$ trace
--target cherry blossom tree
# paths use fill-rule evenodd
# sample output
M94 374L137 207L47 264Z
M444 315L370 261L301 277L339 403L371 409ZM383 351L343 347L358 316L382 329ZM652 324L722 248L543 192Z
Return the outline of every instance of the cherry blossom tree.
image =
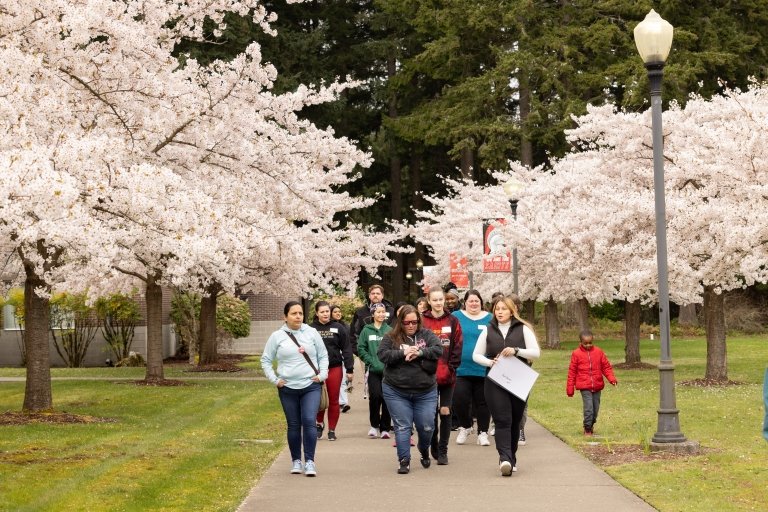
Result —
M269 33L269 15L255 0L190 0L170 4L162 1L53 0L5 2L0 20L0 119L6 135L0 143L0 158L8 172L3 174L0 237L19 258L27 289L28 377L24 409L41 410L52 408L47 340L47 297L54 286L88 290L94 294L144 283L147 301L148 380L162 379L160 285L167 284L204 291L242 286L286 292L337 281L351 282L352 269L388 264L386 253L396 233L373 235L352 226L338 232L337 213L369 204L337 192L338 187L357 177L356 168L370 161L352 142L300 119L297 113L304 107L335 98L347 85L333 84L276 96L269 91L276 75L274 67L261 62L258 44L252 44L231 62L216 61L205 67L190 59L181 66L173 51L183 39L203 40L203 21L210 20L221 30L225 12L251 17ZM344 258L328 257L343 248Z

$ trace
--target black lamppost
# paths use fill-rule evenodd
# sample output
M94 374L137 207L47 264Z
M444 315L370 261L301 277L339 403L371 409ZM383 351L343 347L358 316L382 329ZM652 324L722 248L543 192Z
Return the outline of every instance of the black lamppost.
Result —
M670 51L673 37L673 27L652 9L643 21L634 28L634 37L637 48L648 72L651 96L652 133L657 254L659 310L661 354L659 367L660 377L660 405L658 411L658 428L652 439L653 443L681 443L687 440L680 430L678 411L675 398L674 367L671 357L670 344L670 326L665 201L661 91L664 65Z
M419 279L419 277L422 282L424 278L423 269L424 263L422 259L417 259L415 263L417 270L417 279ZM422 296L423 294L423 287L424 286L420 287L417 286L418 292L418 296L417 298Z
M517 208L519 200L519 193L523 188L522 184L512 179L510 179L504 183L503 188L505 194L508 198L512 212L513 220L517 221ZM517 248L515 242L512 253L513 290L515 295L519 295L518 264L518 257Z

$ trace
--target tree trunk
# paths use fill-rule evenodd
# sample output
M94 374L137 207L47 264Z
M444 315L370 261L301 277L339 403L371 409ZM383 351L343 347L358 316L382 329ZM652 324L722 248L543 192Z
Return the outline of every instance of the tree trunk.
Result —
M709 380L722 381L727 381L727 360L724 303L724 293L715 293L713 286L704 286L704 303L703 307L707 341L707 361L705 378Z
M50 366L49 333L50 318L49 299L37 296L35 289L49 289L45 282L35 273L34 266L25 262L24 267L26 275L24 297L25 346L26 350L26 380L23 412L43 412L53 410Z
M545 309L546 344L546 347L552 349L560 349L560 327L558 313L558 305L554 300L550 299L546 304Z
M199 324L200 356L199 361L199 365L212 364L218 362L217 343L216 314L217 302L217 296L221 289L218 284L213 284L207 288L206 293L201 299L201 306Z
M146 312L146 347L147 353L146 380L151 381L164 380L163 357L162 320L162 291L161 287L157 282L157 276L152 276L147 279L145 292Z
M389 182L391 191L390 216L392 220L402 220L402 167L401 160L398 154L398 148L393 134L390 134L389 147L390 169L390 178ZM390 254L396 263L392 273L391 292L393 304L403 300L404 268L405 258L401 253ZM387 72L389 79L397 74L397 61L393 50L388 57ZM393 92L389 99L388 116L393 119L398 118L397 98Z
M468 180L474 181L474 155L472 149L468 148L463 148L461 151L461 161L460 166L462 177Z
M531 107L530 90L528 78L522 68L517 75L518 80L519 102L519 110L521 125L520 158L521 163L529 168L533 167L533 151L531 139L527 134L529 133L527 129L526 124L530 115Z
M641 302L638 300L632 302L624 301L625 333L625 363L630 364L641 363L640 347Z
M589 319L589 304L587 298L582 298L577 301L576 306L576 313L579 324L580 331L586 331L590 330Z
M699 324L696 308L696 304L688 304L686 305L681 305L679 309L678 324L682 326L698 326Z
M536 319L536 301L531 299L532 300L524 300L523 305L524 319L532 325L535 325Z

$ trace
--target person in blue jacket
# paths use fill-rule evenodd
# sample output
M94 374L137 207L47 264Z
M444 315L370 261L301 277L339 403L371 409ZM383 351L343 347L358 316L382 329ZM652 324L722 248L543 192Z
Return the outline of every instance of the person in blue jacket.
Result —
M317 330L303 323L304 315L300 302L290 301L284 307L285 324L270 336L261 357L261 363L263 371L268 380L276 386L285 415L287 424L287 440L292 460L291 474L304 474L311 477L316 476L315 455L317 436L315 420L320 404L322 382L328 378L328 355L324 342ZM301 459L302 439L304 451L304 465ZM274 361L278 362L276 370L273 366Z

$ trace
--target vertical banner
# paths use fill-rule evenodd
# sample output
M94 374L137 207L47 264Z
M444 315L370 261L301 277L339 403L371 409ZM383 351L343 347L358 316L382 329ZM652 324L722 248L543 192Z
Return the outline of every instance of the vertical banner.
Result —
M452 250L449 254L450 280L456 285L459 290L465 290L469 289L468 261L467 256L462 256Z
M512 259L511 252L507 247L504 241L502 233L498 226L506 224L506 219L489 219L483 221L483 241L484 245L483 264L483 272L510 272L512 267L511 263Z

